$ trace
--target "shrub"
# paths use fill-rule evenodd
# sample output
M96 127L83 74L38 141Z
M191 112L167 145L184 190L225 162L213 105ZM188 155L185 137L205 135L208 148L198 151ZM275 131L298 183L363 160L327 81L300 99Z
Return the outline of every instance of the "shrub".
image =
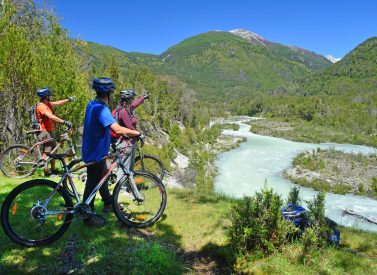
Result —
M313 226L315 227L308 227L304 232L301 237L301 243L303 244L303 248L301 256L301 261L304 263L308 263L313 257L316 252L318 252L318 249L320 242L318 231L318 226Z
M314 232L317 236L318 241L317 242L317 246L320 247L324 246L327 242L327 238L330 233L330 229L328 226L327 220L325 216L325 192L320 191L317 195L312 201L309 201L308 206L309 214L310 218L314 221Z
M291 204L298 205L300 203L299 192L299 188L297 187L292 187L288 196L287 203L287 204Z
M286 240L286 234L292 231L292 225L283 219L280 210L282 206L282 200L280 196L271 189L264 188L261 192L256 192L253 197L246 197L234 204L230 215L232 224L227 230L228 239L231 249L235 255L242 255L248 252L256 252L259 254L269 254L282 247Z

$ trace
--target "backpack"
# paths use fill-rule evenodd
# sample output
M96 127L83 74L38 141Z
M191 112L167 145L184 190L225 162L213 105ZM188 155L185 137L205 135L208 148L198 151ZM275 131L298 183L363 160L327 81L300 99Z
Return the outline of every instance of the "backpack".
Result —
M41 129L41 125L37 117L36 111L37 113L37 106L41 103L37 103L29 108L28 111L29 116L31 124L30 123L30 128L35 130L39 130Z
M112 114L115 119L118 124L119 122L119 114L120 108L118 107L112 111ZM113 140L114 139L119 139L120 137L120 135L118 135L114 132L111 130L110 129L110 134Z

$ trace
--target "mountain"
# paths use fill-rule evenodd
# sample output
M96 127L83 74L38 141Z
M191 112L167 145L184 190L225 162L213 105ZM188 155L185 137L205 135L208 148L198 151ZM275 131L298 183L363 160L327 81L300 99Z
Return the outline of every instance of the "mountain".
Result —
M340 58L335 58L334 56L330 55L326 55L325 57L330 61L333 63L335 63L339 61L340 60L342 59Z
M249 42L255 45L263 46L267 48L271 51L278 55L283 56L289 60L301 63L310 68L315 69L321 69L330 65L326 58L313 52L299 47L293 46L287 46L277 43L271 42L255 33L249 31L244 29L236 29L229 31L233 34L243 38Z
M292 89L295 81L308 75L312 72L326 68L332 64L326 58L307 50L292 46L286 46L272 42L256 34L246 30L237 29L229 32L213 31L191 37L171 47L160 55L155 55L139 53L126 53L110 47L89 43L86 51L89 57L97 67L103 66L104 56L114 55L121 70L126 72L128 64L146 65L156 73L162 75L173 75L187 83L197 94L202 99L208 99L237 98L241 96L253 94L270 93L274 92L277 88L284 91Z
M339 94L356 93L360 94L365 93L371 93L376 92L377 88L377 37L373 37L368 39L359 45L339 61L326 69L320 72L315 73L300 82L300 86L299 93L309 95L316 94Z

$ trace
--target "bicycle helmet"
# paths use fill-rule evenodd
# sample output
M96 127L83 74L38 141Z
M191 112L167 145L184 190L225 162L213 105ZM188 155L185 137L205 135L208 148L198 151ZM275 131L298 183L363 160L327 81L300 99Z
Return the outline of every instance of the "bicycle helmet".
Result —
M113 92L116 88L115 84L113 82L110 78L104 77L100 77L95 79L94 79L92 83L92 89L93 89L98 93L106 93Z
M134 99L134 98L136 95L135 91L131 89L126 89L128 90L124 90L120 92L120 98L121 100L125 100Z
M44 98L48 96L51 96L52 95L52 91L48 88L39 88L41 89L37 89L36 93L40 98Z

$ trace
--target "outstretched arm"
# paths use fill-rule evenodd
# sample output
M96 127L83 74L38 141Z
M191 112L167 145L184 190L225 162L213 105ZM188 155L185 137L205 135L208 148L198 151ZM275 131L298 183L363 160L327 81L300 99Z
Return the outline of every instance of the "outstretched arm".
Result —
M145 98L146 97L142 96L138 98L133 101L131 105L131 109L133 110L135 109L144 102Z
M70 97L67 99L65 99L57 101L51 102L51 103L53 107L58 106L59 106L68 102L72 102L76 99L74 97Z
M118 123L114 123L110 125L110 129L118 135L128 135L130 137L136 137L140 136L141 133L140 132L136 130L132 130L128 128L120 126Z

